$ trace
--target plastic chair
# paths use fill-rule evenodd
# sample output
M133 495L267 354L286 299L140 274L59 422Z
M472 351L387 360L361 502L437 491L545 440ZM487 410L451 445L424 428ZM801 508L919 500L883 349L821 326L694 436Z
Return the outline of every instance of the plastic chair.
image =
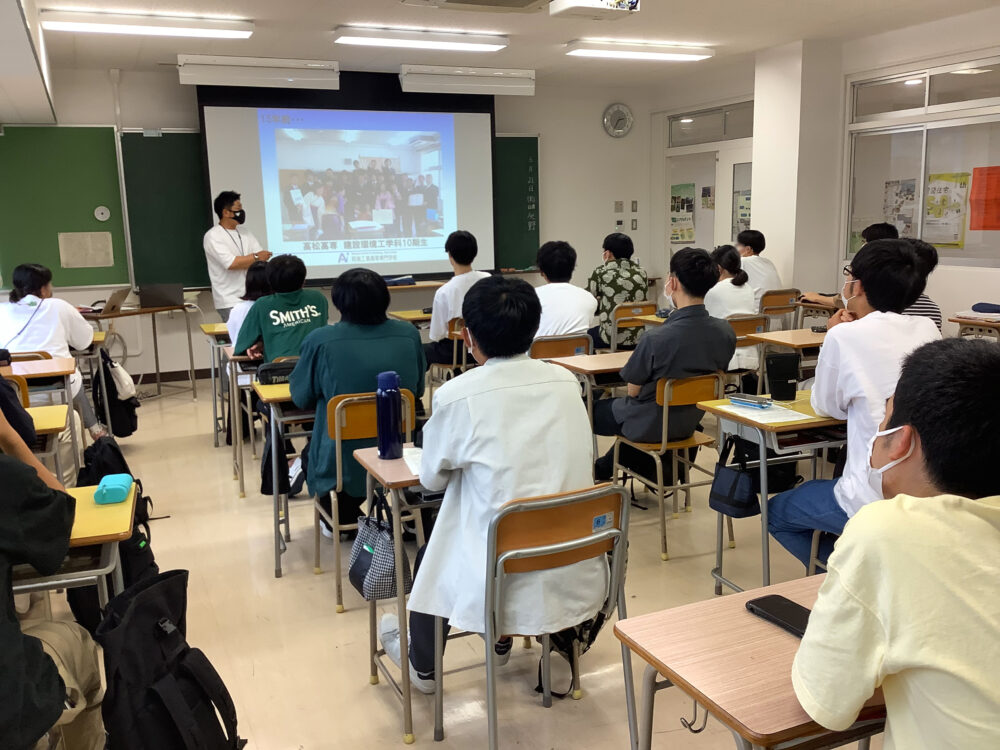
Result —
M651 315L656 313L657 307L656 302L636 301L622 303L614 307L611 314L613 327L612 332L612 339L609 343L611 352L617 352L617 343L620 331L635 328L645 329L645 323L633 319L638 316Z
M657 442L644 442L632 441L618 434L615 439L613 476L617 477L620 471L635 478L648 487L656 491L660 507L661 560L669 560L667 544L665 502L666 488L663 477L663 460L669 453L672 467L673 518L678 518L678 494L682 489L685 494L685 509L691 511L691 488L711 484L714 472L697 465L687 457L687 450L715 444L717 439L698 431L686 439L672 441L668 440L670 407L693 405L698 402L724 398L724 373L717 372L683 379L660 379L657 384L656 403L663 408L661 441ZM634 469L623 466L619 460L620 448L624 443L651 457L656 467L656 478L652 479L641 475ZM689 471L695 469L708 475L709 479L697 482L680 482L679 465L687 467ZM734 539L730 524L730 542Z
M511 576L562 567L607 554L610 569L609 584L604 604L599 611L607 617L616 612L619 619L627 617L624 584L627 555L630 504L624 489L619 485L605 484L577 491L511 501L501 507L490 523L487 539L487 567L485 602L486 679L489 749L498 748L498 732L494 644L501 635L540 636L542 643L542 664L543 706L551 707L550 634L504 634L499 631L508 581ZM435 617L435 740L443 740L443 620ZM627 706L635 706L630 654L623 643L622 653ZM580 685L579 645L576 641L571 665L573 677L572 698L579 700L583 695ZM634 712L629 712L630 731L635 725ZM594 522L601 518L607 519L602 525Z
M801 293L799 289L793 288L769 290L762 293L759 314L770 316L783 316L793 313L797 315L799 309L797 303ZM788 320L782 320L783 326Z
M452 362L448 364L432 363L429 368L429 375L427 384L428 400L432 406L433 398L433 390L435 386L440 386L455 376L453 372L457 369L464 373L468 368L468 353L465 346L462 333L465 327L463 318L457 317L449 320L447 337L452 343Z
M593 341L587 333L573 335L540 337L534 340L529 350L529 357L536 359L544 359L593 354Z
M337 613L344 612L343 600L340 540L340 531L345 530L357 530L358 523L340 525L337 494L343 491L343 441L377 438L377 428L375 392L344 394L333 397L327 402L327 432L330 439L334 440L337 472L337 485L331 495L331 514L322 509L318 494L314 499L314 574L322 574L320 551L320 519L323 518L332 529L336 577ZM415 424L415 397L409 389L399 389L404 403L402 430L405 434L405 441L409 443ZM423 544L423 531L419 512L411 517L417 525L418 539Z

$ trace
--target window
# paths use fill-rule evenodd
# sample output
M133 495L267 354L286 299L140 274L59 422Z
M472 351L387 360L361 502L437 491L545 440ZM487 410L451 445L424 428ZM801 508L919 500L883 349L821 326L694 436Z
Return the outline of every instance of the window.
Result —
M670 117L668 123L669 147L675 147L752 137L753 131L753 101L714 109L676 115Z
M855 116L860 117L923 108L925 104L927 79L923 75L901 78L864 84L855 87Z

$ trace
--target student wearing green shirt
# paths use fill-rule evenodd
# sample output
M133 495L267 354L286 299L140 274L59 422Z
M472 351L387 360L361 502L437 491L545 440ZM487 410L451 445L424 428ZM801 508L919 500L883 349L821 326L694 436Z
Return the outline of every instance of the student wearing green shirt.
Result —
M331 512L331 494L337 486L335 443L328 435L326 406L330 399L340 394L374 392L379 372L394 371L399 374L401 388L409 389L418 400L423 394L426 362L419 333L415 327L405 322L387 319L386 313L390 298L384 279L371 270L359 268L346 271L334 283L331 296L334 305L341 314L340 322L313 332L306 337L301 349L301 357L290 377L291 398L300 409L315 408L316 415L308 462L307 479L311 492L319 496L327 513ZM352 456L355 449L375 445L375 440L344 441L343 450L343 490L338 496L338 519L341 524L355 524L365 493L365 472ZM328 536L330 531L324 521L322 528Z
M328 325L328 302L318 290L302 289L307 274L304 262L295 255L283 254L273 258L268 262L267 277L273 293L257 300L251 308L239 332L234 351L238 355L246 354L256 359L271 361L279 357L298 356L303 341L310 332Z

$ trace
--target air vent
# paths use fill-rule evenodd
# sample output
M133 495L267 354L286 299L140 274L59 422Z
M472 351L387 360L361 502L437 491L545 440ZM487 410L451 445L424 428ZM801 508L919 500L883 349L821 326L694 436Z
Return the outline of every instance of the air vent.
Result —
M514 12L536 12L547 7L549 0L400 0L404 5L422 7L429 7L456 10L467 10L491 12L509 11Z

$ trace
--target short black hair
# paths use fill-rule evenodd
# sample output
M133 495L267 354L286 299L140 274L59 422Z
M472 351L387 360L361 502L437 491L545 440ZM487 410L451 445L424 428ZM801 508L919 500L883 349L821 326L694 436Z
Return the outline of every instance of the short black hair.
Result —
M268 264L264 261L254 261L247 269L245 281L245 292L241 299L248 301L254 301L264 296L271 294L271 288L268 278Z
M669 268L670 273L676 277L686 292L693 297L702 298L718 282L719 274L716 264L705 249L685 247L672 255L670 259Z
M850 264L851 276L862 283L868 302L873 308L880 311L901 313L913 304L925 288L926 278L924 268L911 244L905 240L895 239L883 239L866 243L856 254Z
M756 256L762 253L766 246L765 238L763 233L757 230L742 230L737 236L737 243L750 248Z
M281 254L270 259L267 272L268 280L273 293L282 293L293 292L302 288L306 277L306 267L303 261L297 256L290 254Z
M9 296L10 303L16 302L28 295L39 296L42 288L51 282L53 277L51 269L39 264L30 263L17 265L14 269L11 282L12 286Z
M213 204L215 213L221 220L223 211L230 208L237 201L241 199L241 194L234 191L222 191L215 199Z
M918 239L906 238L906 241L910 243L923 267L925 275L929 275L936 268L939 258L936 248L931 244Z
M463 230L458 230L451 233L447 239L445 245L446 252L452 257L457 264L462 265L471 265L478 253L478 245L475 236L470 232Z
M718 246L713 250L710 256L713 262L732 275L732 285L739 287L744 286L748 280L748 275L746 271L742 269L742 264L741 257L735 247L727 244Z
M332 283L331 298L343 321L360 325L376 325L387 320L386 312L390 302L390 295L386 282L382 276L367 268L354 268L343 273Z
M602 244L602 249L612 253L616 259L630 259L634 253L634 245L632 239L627 235L623 233L613 233L606 236Z
M1000 454L1000 400L986 395L996 392L996 379L1000 366L1000 346L991 341L949 338L926 344L913 351L904 361L896 388L893 409L888 428L911 425L920 438L926 468L932 483L945 492L973 499L1000 494L1000 476L991 462Z
M885 222L880 222L868 226L862 230L861 235L862 239L866 242L882 239L899 239L899 234L897 228L892 224Z
M491 276L475 283L468 291L463 301L462 314L466 326L482 351L488 357L509 357L527 352L538 329L541 313L541 305L533 286L521 279L498 276Z
M577 257L576 250L566 241L550 241L543 244L537 252L536 263L538 268L550 282L562 283L569 282L576 265Z

